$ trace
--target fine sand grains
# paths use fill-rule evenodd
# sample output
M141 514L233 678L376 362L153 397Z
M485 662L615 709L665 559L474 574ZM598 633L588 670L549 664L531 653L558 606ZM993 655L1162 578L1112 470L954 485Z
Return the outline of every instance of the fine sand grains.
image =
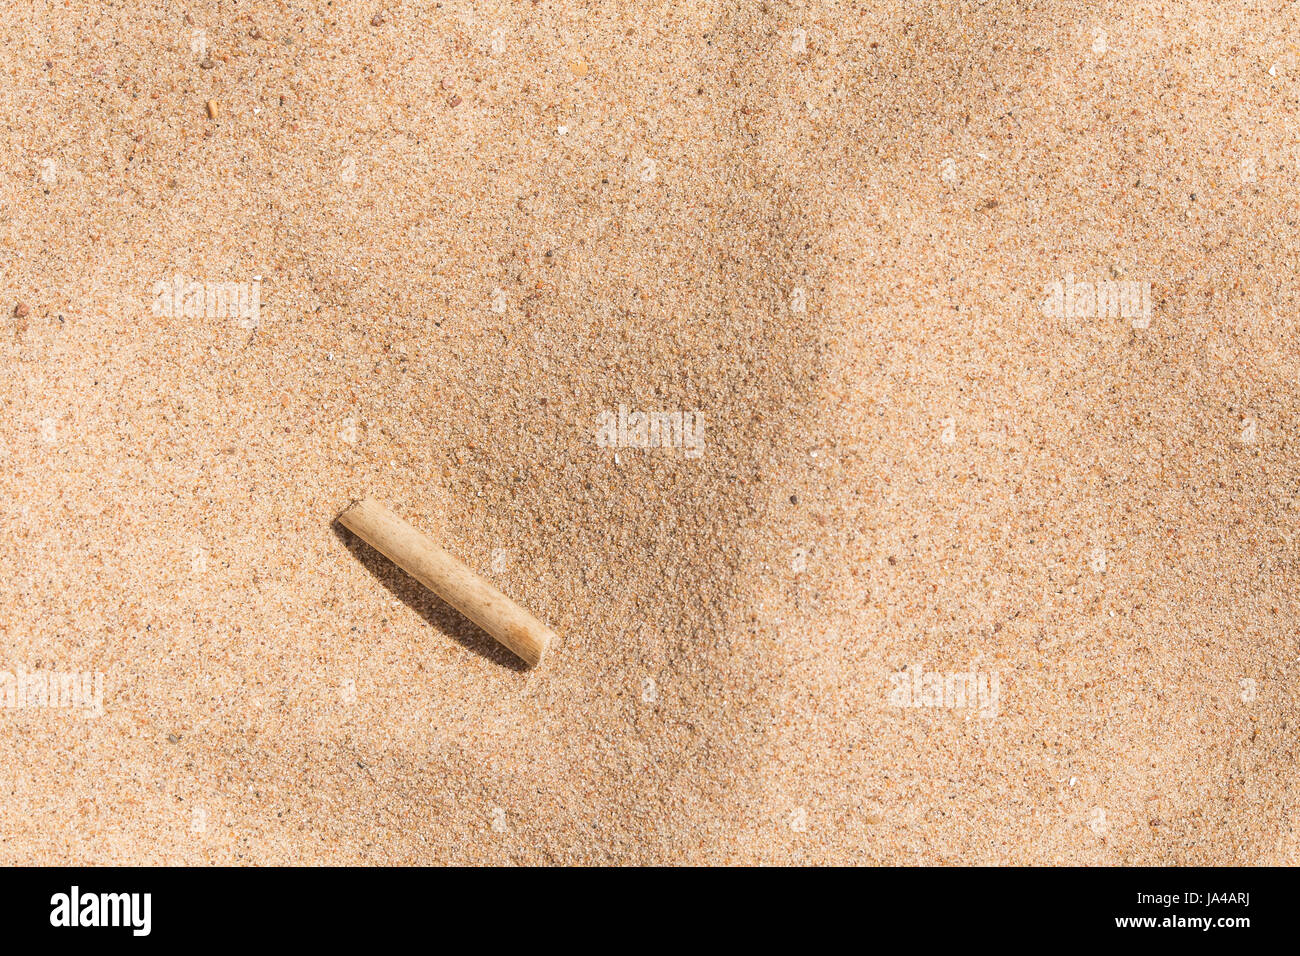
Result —
M9 863L653 863L1297 863L1296 814L1297 145L1297 14L1211 5L636 3L341 5L311 12L276 3L194 7L0 4L4 317L0 376L0 672L102 674L102 706L1 707L0 860ZM558 638L532 672L331 520L363 495L380 497L556 630ZM653 448L637 438L638 412L703 422L699 455L682 432ZM1097 311L1099 282L1149 288L1149 317ZM1054 283L1069 282L1070 309L1043 311ZM598 421L624 414L614 442L598 440Z

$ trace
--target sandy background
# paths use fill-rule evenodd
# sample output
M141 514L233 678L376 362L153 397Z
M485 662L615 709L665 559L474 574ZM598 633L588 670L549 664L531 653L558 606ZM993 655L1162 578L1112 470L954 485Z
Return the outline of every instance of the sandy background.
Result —
M159 3L3 2L0 179L0 667L104 673L103 717L51 708L0 709L0 863L1298 863L1297 767L1298 239L1300 12L1282 3ZM529 671L331 522L361 494L379 496L553 626L562 638L539 670ZM598 447L596 416L617 406L702 413L705 453ZM1000 712L890 706L890 673L913 666L1000 675ZM1065 275L1150 282L1152 322L1044 316L1044 289ZM153 315L154 283L179 273L202 282L261 282L261 323Z

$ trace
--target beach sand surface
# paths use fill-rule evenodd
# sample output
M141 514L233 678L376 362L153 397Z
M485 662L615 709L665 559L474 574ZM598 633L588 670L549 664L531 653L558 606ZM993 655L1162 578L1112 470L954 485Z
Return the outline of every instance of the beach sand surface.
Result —
M1010 2L832 3L66 3L3 0L0 179L0 672L102 675L102 706L0 707L0 863L189 864L1297 864L1297 516L1299 504L1300 13L1274 4ZM532 671L334 522L361 496L381 499L555 629L560 639ZM621 410L693 415L702 447L609 447L597 423ZM1138 315L1087 305L1088 293L1142 289ZM176 287L213 286L194 310ZM1051 308L1053 283L1073 289L1066 310ZM966 674L983 696L953 698Z

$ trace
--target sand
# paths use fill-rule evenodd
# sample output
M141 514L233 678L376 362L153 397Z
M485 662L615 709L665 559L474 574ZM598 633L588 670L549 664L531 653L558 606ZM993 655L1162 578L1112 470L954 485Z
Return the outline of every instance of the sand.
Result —
M1254 3L345 3L6 3L2 7L0 462L0 671L102 676L102 709L28 697L0 709L0 863L457 863L1240 864L1297 862L1298 209L1300 53L1294 6ZM553 627L560 640L532 671L333 523L361 495L379 497ZM609 447L596 423L620 408L697 415L704 447ZM1065 278L1147 290L1149 315L1042 304ZM166 291L176 275L214 288L189 312ZM954 673L985 682L983 707L952 696ZM916 670L948 679L936 703Z

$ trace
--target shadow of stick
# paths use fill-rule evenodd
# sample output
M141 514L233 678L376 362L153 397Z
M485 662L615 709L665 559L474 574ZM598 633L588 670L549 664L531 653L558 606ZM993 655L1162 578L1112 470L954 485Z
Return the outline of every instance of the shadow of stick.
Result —
M468 649L493 662L518 672L525 672L528 665L448 604L336 520L331 523L331 529L353 555L386 589L437 629L453 638Z

